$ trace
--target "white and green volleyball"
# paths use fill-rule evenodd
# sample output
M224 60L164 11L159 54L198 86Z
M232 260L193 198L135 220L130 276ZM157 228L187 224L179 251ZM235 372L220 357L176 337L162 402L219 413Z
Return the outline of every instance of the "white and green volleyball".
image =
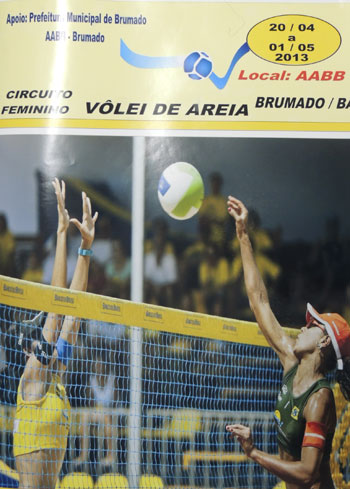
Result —
M161 205L166 213L175 219L182 220L189 219L197 213L202 203L204 196L204 187L202 177L196 168L191 164L184 162L176 162L167 167L163 172L160 178L158 186L158 197Z

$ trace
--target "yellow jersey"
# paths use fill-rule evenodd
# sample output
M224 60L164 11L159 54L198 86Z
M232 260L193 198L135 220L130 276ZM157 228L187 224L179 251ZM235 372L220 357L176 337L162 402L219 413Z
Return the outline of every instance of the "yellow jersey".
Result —
M66 449L68 435L71 418L71 411L70 404L60 378L57 374L53 374L47 393L40 400L32 401L24 401L22 395L22 378L19 384L17 395L17 404L13 430L14 456L22 455L49 448Z

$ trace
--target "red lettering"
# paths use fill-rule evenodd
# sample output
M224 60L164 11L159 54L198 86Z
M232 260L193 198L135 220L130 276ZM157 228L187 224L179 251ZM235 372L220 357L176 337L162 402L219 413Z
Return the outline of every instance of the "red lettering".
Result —
M335 81L339 81L344 80L346 72L344 71L337 71L334 73L334 77L333 80Z
M314 71L309 77L308 79L309 81L312 80L317 80L317 82L320 78L319 77L319 73L318 71Z
M296 80L307 80L307 73L304 69L304 71L302 71L298 74L300 75L297 75Z
M321 80L324 81L332 80L333 72L331 71L325 71L322 73Z
M310 74L308 74L306 70L303 70L296 76L296 80L313 81L313 80L318 81L339 81L344 80L346 72L344 71L325 71L321 72L317 71L314 71Z

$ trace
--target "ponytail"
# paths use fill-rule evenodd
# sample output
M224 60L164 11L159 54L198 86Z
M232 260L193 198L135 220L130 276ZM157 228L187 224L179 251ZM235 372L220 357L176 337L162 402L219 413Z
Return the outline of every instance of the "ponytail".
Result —
M347 401L350 401L350 357L346 357L348 358L343 359L343 370L337 370L336 375L336 381L339 383L341 391L344 397Z

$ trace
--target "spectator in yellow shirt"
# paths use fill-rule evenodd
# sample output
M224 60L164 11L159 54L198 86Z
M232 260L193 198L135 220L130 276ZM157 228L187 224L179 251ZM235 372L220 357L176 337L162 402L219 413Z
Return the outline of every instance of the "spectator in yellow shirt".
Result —
M227 228L228 222L226 199L221 193L223 179L221 173L215 172L210 175L211 193L204 198L202 205L199 211L199 219L201 220L208 221L210 228L210 241L214 243L218 247L220 251L224 251L226 242Z
M23 273L21 279L33 282L42 283L43 281L43 269L42 260L40 255L40 251L36 250L32 250L28 258L27 265Z
M15 244L15 240L13 234L9 231L6 216L2 213L0 216L0 274L12 276L14 273L14 260Z
M273 244L268 232L260 227L260 218L257 212L251 209L250 214L250 222L249 235L254 251L257 265L264 281L276 280L280 274L280 266L271 260L265 253L273 248ZM233 248L235 255L232 265L232 276L233 280L243 279L242 260L239 251L239 241L236 236L233 241Z
M206 252L199 268L199 278L203 300L207 313L221 316L223 315L224 307L225 287L228 282L229 276L229 264L226 258L220 255L217 247L214 243L207 247Z

